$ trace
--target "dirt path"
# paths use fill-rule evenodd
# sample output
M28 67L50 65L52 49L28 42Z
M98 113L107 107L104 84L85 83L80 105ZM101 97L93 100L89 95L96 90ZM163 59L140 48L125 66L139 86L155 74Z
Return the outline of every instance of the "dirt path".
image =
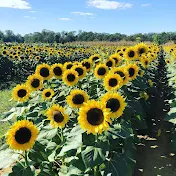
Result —
M176 157L174 153L172 151L171 141L170 132L162 128L162 132L160 137L156 139L155 138L143 137L142 142L138 145L136 158L137 162L136 168L133 176L176 176ZM142 135L138 137L142 138Z

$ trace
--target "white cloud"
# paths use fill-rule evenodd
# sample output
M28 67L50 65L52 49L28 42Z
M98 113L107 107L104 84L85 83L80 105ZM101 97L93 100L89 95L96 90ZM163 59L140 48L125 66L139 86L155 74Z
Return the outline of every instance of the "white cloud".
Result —
M59 18L58 20L65 21L69 21L73 19L69 18Z
M143 4L140 6L145 7L151 6L151 4Z
M131 8L132 6L132 4L128 3L121 3L116 1L102 0L88 0L88 6L92 6L100 9L104 9L108 10L113 9L124 9Z
M36 20L36 17L26 16L23 17L26 18Z
M37 12L32 10L28 12L35 13Z
M84 16L94 16L96 14L85 12L72 12L72 14Z
M27 1L23 0L0 0L0 7L12 8L21 9L31 9L31 7L29 3Z

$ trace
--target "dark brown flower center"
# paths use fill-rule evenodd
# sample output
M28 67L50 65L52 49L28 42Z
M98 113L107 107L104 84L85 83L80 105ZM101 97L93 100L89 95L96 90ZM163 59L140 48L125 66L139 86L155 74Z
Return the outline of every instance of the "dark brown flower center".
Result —
M92 61L94 62L98 62L99 58L100 57L93 57Z
M117 71L114 73L120 75L124 80L125 78L125 74L121 71Z
M108 100L106 104L106 108L110 108L112 112L116 112L120 107L120 103L118 99L112 98Z
M78 76L82 76L84 72L82 68L78 67L74 70L77 71L78 75Z
M86 66L86 69L89 69L91 65L90 64L89 62L85 62L82 64L85 68Z
M45 95L46 97L50 97L51 96L51 92L46 92Z
M32 135L31 131L27 128L25 127L24 127L20 128L20 129L16 131L15 135L15 139L17 143L22 144L28 143L30 140L32 136Z
M141 54L145 53L145 49L144 48L140 48L139 50L139 54Z
M33 79L31 83L31 86L35 88L39 87L40 83L40 80L38 79Z
M64 117L60 111L54 111L53 114L53 118L55 122L60 123L64 120Z
M118 59L114 57L113 58L113 59L117 65L118 62Z
M26 96L27 92L25 89L22 89L18 90L18 94L17 92L18 96L18 97L22 98Z
M68 64L66 68L66 69L70 69L73 65L72 64Z
M48 68L41 68L40 73L41 76L44 77L48 77L50 73L49 72Z
M129 71L129 77L133 77L135 73L135 69L134 68L130 68Z
M135 56L135 52L133 51L129 51L128 54L128 56L132 58L133 57Z
M79 105L84 103L84 96L80 94L76 94L78 95L73 96L72 100L74 104L75 104Z
M61 76L62 74L62 69L59 67L55 67L53 70L54 74L57 76Z
M106 74L106 69L104 67L100 67L97 72L99 76L100 75L102 76Z
M112 67L113 64L112 61L108 61L107 63L106 61L106 64L108 67Z
M91 125L96 126L101 124L104 120L104 116L102 110L97 108L94 108L90 109L87 113L87 120Z
M75 75L70 73L70 74L67 75L67 79L69 82L73 82L75 79L76 78Z
M109 79L109 86L113 87L117 86L118 82L117 79L113 78Z

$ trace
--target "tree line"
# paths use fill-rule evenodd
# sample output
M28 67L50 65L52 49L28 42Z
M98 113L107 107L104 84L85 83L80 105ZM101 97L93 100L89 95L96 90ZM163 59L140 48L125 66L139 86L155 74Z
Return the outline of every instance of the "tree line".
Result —
M174 41L176 44L176 32L172 32L152 33L146 33L144 34L140 33L131 35L127 35L119 33L110 34L108 33L101 33L80 31L76 32L76 31L65 32L67 31L57 32L55 32L48 30L45 29L40 32L36 32L28 34L27 34L23 36L19 34L14 34L12 30L7 30L4 32L0 31L0 41L5 42L13 42L24 43L22 42L31 43L36 43L40 42L45 43L54 43L54 42L58 43L62 43L78 41L108 41L113 42L125 40L123 41L134 41L138 40L142 42L144 41L157 42L160 44L166 43L170 41Z

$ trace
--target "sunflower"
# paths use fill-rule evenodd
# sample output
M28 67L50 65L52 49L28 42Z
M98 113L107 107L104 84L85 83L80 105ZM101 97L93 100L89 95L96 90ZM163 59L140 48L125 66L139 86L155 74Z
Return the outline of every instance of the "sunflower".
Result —
M65 112L65 109L62 107L58 105L54 104L51 108L48 109L47 114L48 120L50 120L50 124L55 128L59 128L57 127L61 128L65 127L65 124L69 121L69 117L68 116Z
M108 73L109 69L107 68L109 67L104 64L100 64L98 65L97 65L94 71L94 74L96 78L101 79L105 77Z
M31 90L40 90L43 86L43 79L40 75L34 74L29 76L27 81L26 84Z
M144 73L144 71L140 69L138 73L140 77L143 77Z
M115 68L112 70L114 74L116 74L120 75L123 81L123 84L125 84L129 81L128 77L129 77L128 73L124 66L119 67Z
M142 68L146 68L145 69L149 67L150 62L147 57L143 55L140 59L141 63L141 65L144 67Z
M53 64L51 67L52 75L53 73L54 77L59 78L61 78L63 74L64 70L63 65L59 63L57 64Z
M32 148L34 144L39 132L36 126L31 122L27 120L22 120L17 122L12 126L11 127L8 131L6 136L6 140L9 145L12 149L25 151Z
M50 66L47 64L41 64L37 66L36 70L36 74L40 75L41 77L42 75L43 80L47 80L51 78L52 76L52 74Z
M105 65L109 67L110 68L115 66L115 63L114 59L110 58L108 58L105 63Z
M105 77L104 82L104 86L107 91L116 90L120 88L123 84L123 80L122 80L121 76L117 75L119 74L110 73Z
M86 68L84 67L80 64L78 65L74 65L72 68L72 70L75 70L78 74L79 79L81 79L85 77L86 75Z
M125 59L130 60L136 60L138 56L136 49L134 47L130 47L126 49L125 54Z
M7 50L3 50L2 53L2 55L6 56L7 54L8 56L8 51Z
M94 100L90 100L85 103L84 104L80 109L79 113L78 122L80 125L82 129L86 130L89 135L91 133L95 135L98 133L102 134L102 131L104 131L108 130L109 126L110 121L111 123L110 117L110 113L108 109L103 105L101 103Z
M19 84L13 89L12 94L12 96L15 101L24 102L28 100L29 99L30 91L28 87L24 84L19 85Z
M148 79L149 86L152 87L153 87L153 83L154 84L152 80L150 79Z
M62 78L65 84L69 86L73 86L73 85L77 84L78 80L79 80L78 73L74 70L71 69L69 70L64 71L63 76Z
M44 100L50 100L54 95L54 91L51 89L49 88L42 91L42 96Z
M129 74L129 80L133 80L136 79L137 76L139 71L139 67L135 64L128 64L127 67L126 67Z
M40 60L40 56L36 56L35 58L36 60Z
M82 65L85 67L87 72L89 72L91 70L92 66L92 64L90 60L84 60L83 62L82 60Z
M111 115L109 115L113 118L120 118L118 117L122 116L123 113L125 109L126 105L124 97L117 93L106 93L106 95L105 93L101 99L101 103L102 101L103 105L104 103L106 108L110 108Z
M148 48L146 44L142 43L138 43L140 44L136 45L136 48L139 55L141 55L148 52Z
M65 62L64 65L64 70L71 69L73 65L73 63L71 62Z
M95 55L90 56L90 58L89 58L92 64L93 63L97 64L101 63L101 56L97 54L93 54Z
M80 108L83 104L85 102L89 99L89 97L85 91L76 89L74 90L72 90L69 95L68 95L66 100L68 105L74 108Z
M114 60L115 62L115 66L118 66L120 63L120 57L116 54L112 54L109 58Z

